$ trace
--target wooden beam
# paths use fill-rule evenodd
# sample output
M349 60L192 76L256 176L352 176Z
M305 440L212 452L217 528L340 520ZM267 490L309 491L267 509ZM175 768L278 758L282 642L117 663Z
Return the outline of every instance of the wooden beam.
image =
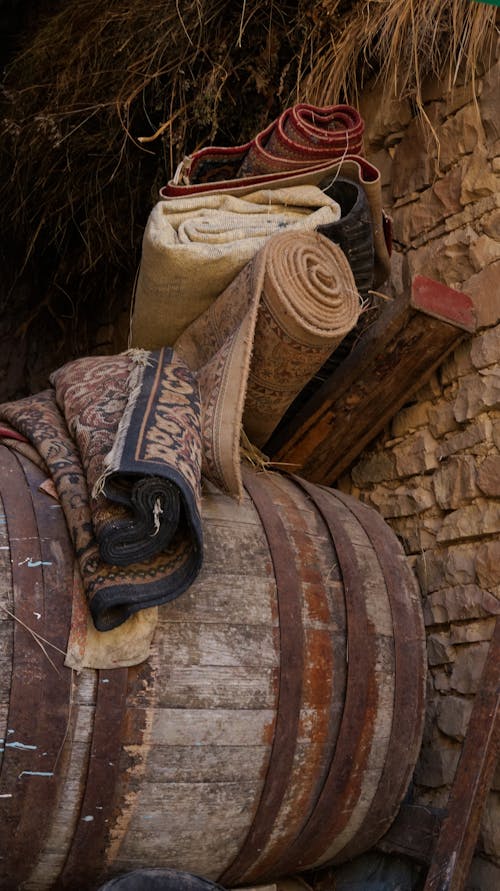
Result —
M500 619L497 618L486 661L478 687L460 759L451 790L445 818L437 842L423 891L460 891L464 888L478 836L483 807L492 782L500 751Z
M416 276L412 284L411 293L388 304L375 323L369 328L349 355L288 423L272 436L265 448L266 453L276 462L284 462L306 479L318 483L331 484L349 467L367 445L431 375L461 340L476 329L475 313L471 297L423 276Z

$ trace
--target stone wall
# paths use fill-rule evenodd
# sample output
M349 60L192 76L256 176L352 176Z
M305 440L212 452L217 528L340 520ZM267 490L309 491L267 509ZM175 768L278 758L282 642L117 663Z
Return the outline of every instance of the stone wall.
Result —
M445 807L458 759L500 601L500 83L498 63L488 66L473 88L459 84L450 92L441 81L425 85L423 114L415 116L407 102L387 102L378 89L364 95L360 106L367 122L367 154L382 171L386 206L393 215L396 246L390 287L395 295L407 289L414 273L422 273L471 294L477 308L479 331L452 354L412 401L393 419L392 424L340 481L338 486L378 509L401 538L421 584L428 638L428 710L424 742L415 777L415 801ZM500 888L500 770L482 818L480 855L475 858L467 888L488 891Z

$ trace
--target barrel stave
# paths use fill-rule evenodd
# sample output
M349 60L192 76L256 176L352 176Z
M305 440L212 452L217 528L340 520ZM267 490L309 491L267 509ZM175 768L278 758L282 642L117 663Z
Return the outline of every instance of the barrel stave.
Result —
M255 858L251 870L237 878L231 873L231 881L250 881L254 875L267 875L274 872L274 864L286 858L289 845L296 838L313 809L329 766L340 722L341 711L335 708L335 703L342 700L345 684L346 646L345 625L346 620L343 586L339 584L340 574L335 550L322 519L291 481L273 474L268 481L272 491L273 502L280 515L292 549L298 557L296 569L300 579L301 599L300 619L302 635L298 642L300 649L292 663L295 669L302 660L301 697L295 750L285 793L265 846Z
M131 769L141 771L140 800L124 800L123 807L130 810L127 832L120 844L112 870L125 870L146 852L148 865L177 866L179 862L188 863L190 868L213 879L237 854L247 832L251 813L260 794L268 761L276 714L278 666L276 589L268 547L253 505L248 498L238 509L226 498L214 494L204 499L206 561L197 580L184 596L162 608L150 660L154 682L147 708L149 733L142 744L141 763ZM180 775L171 769L171 763L183 765ZM213 826L218 843L206 829ZM172 815L166 826L165 813Z
M8 735L8 717L11 686L13 655L13 623L11 615L14 609L13 592L9 539L3 502L0 497L0 741L0 771L5 750L4 744Z
M203 501L206 559L198 580L183 596L161 607L150 658L140 666L108 672L82 671L79 675L62 667L63 654L58 654L58 675L29 635L0 610L0 720L9 732L8 700L33 734L57 730L48 747L55 776L52 798L28 798L20 811L22 832L36 821L44 821L35 846L36 857L12 860L27 891L92 887L110 876L142 866L181 868L232 884L253 881L351 855L370 846L391 819L402 798L418 750L423 712L424 645L419 595L396 539L380 518L351 498L272 473L250 475L248 495L239 506L207 485ZM23 545L39 555L38 582L14 598L8 558L20 544L0 523L0 601L25 619L40 611L45 636L67 643L74 562L59 504L39 487L44 474L9 457L11 480L28 491L35 521ZM37 692L39 709L27 710L20 692L30 677ZM15 783L17 766L9 753L8 783Z
M45 845L36 864L24 886L27 891L45 891L54 887L57 879L63 868L79 819L93 730L97 684L97 672L85 670L78 674L72 671L72 681L70 715L66 743L58 766L61 772L62 780L58 807L54 814Z

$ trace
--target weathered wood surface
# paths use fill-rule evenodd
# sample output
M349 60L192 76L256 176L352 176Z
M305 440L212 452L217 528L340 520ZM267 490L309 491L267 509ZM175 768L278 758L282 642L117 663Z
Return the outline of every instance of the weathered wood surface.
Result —
M241 506L210 489L203 500L206 558L201 575L186 594L162 608L149 661L127 671L71 673L58 653L57 674L24 626L0 616L1 692L3 722L8 733L12 710L22 713L23 699L13 677L26 653L40 661L34 687L39 704L20 715L25 727L24 743L36 746L50 724L53 732L49 777L38 777L40 793L30 798L15 763L15 775L4 760L1 791L18 798L0 800L1 810L13 806L22 826L41 823L36 849L17 865L25 891L92 887L112 876L142 866L172 867L216 878L232 875L231 884L258 882L329 859L371 843L392 819L416 760L412 742L392 791L384 786L393 748L400 762L401 746L419 739L423 715L421 699L425 659L423 627L414 580L382 553L377 555L366 507L358 518L350 501L273 474L260 474L247 483L252 494ZM51 504L50 534L40 537L42 580L31 592L28 578L20 601L16 593L17 558L13 565L14 582L5 563L0 596L51 641L58 598L64 595L67 637L71 585L60 587L69 571L60 542L67 539L59 506L35 485L37 472L17 464L18 490L32 476L30 495L35 525ZM398 560L399 544L378 516L382 538ZM6 891L19 887L15 873L5 871L1 886ZM17 554L18 542L7 534L0 554ZM25 770L31 770L35 750L18 750ZM400 599L398 608L387 580L394 571ZM52 783L57 791L47 798L41 782ZM408 703L401 701L401 682L407 686ZM402 646L407 648L408 665L401 663ZM13 528L9 510L5 507L9 534Z
M378 849L386 853L403 855L429 866L432 858L435 846L442 824L445 811L424 806L403 804L400 809L396 818L389 830L376 845Z
M10 548L3 502L0 498L0 741L0 770L2 764L6 741L8 734L8 710L9 706L13 655L13 624L10 614L13 610L13 593L10 562Z
M13 605L16 620L13 624L13 650L8 719L0 777L3 842L0 864L0 886L6 890L17 887L26 879L46 843L48 830L56 809L61 787L62 773L56 769L65 742L70 709L71 673L61 668L71 608L66 592L71 589L72 569L72 554L67 535L60 536L60 508L51 511L50 498L37 490L41 474L34 465L3 447L0 451L2 495L9 540ZM57 649L50 648L50 654L27 629L31 627L43 638L50 637Z
M471 299L462 293L421 276L415 276L410 295L389 303L372 327L368 329L346 359L287 423L274 434L264 449L273 461L281 462L312 482L331 484L348 468L366 446L430 376L462 339L475 330L475 317Z
M435 848L426 881L424 891L460 891L464 888L477 840L484 803L492 782L500 753L500 619L497 618L486 661L478 687L460 759L452 786L444 820Z
M390 829L377 844L379 850L393 854L403 854L429 866L425 891L460 891L464 888L478 838L482 810L491 785L500 754L500 692L499 677L500 655L500 621L497 619L487 658L478 687L460 760L452 786L447 808L438 810L417 805L403 805Z

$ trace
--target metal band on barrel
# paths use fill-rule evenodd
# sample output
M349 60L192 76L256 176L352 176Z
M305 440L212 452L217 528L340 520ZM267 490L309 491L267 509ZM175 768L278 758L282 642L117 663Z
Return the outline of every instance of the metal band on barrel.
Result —
M292 477L314 503L327 526L338 557L346 595L348 650L348 674L342 720L332 761L316 806L295 843L288 852L288 867L291 871L309 866L319 861L338 834L344 829L363 790L364 769L366 765L373 737L378 694L374 676L376 657L363 591L362 568L358 560L355 547L344 527L342 515L330 494L300 478Z
M292 770L297 738L302 697L303 651L302 597L297 556L289 541L285 527L269 492L269 485L264 486L255 474L244 473L244 484L259 515L268 542L276 580L280 630L280 666L279 687L274 737L265 780L260 800L243 847L232 864L218 880L227 885L237 884L249 871L268 841L288 787Z
M48 834L57 806L62 771L60 758L66 737L69 719L71 672L63 666L71 606L68 602L67 591L59 591L64 585L64 573L57 564L58 553L52 545L59 532L66 536L65 519L50 509L54 502L37 491L45 476L37 467L4 446L0 446L0 486L5 512L10 545L15 618L13 622L14 650L8 724L0 784L3 811L2 830L5 834L0 867L2 889L17 888L26 880L36 864ZM57 649L43 643L43 638L50 641Z
M387 754L378 787L364 822L357 831L354 839L335 857L344 862L373 846L390 826L405 794L420 747L425 711L425 685L426 667L425 632L416 581L411 576L411 571L404 561L404 553L396 548L382 517L373 510L336 490L329 492L330 497L335 497L354 515L368 536L384 576L392 615L395 661L393 721Z

